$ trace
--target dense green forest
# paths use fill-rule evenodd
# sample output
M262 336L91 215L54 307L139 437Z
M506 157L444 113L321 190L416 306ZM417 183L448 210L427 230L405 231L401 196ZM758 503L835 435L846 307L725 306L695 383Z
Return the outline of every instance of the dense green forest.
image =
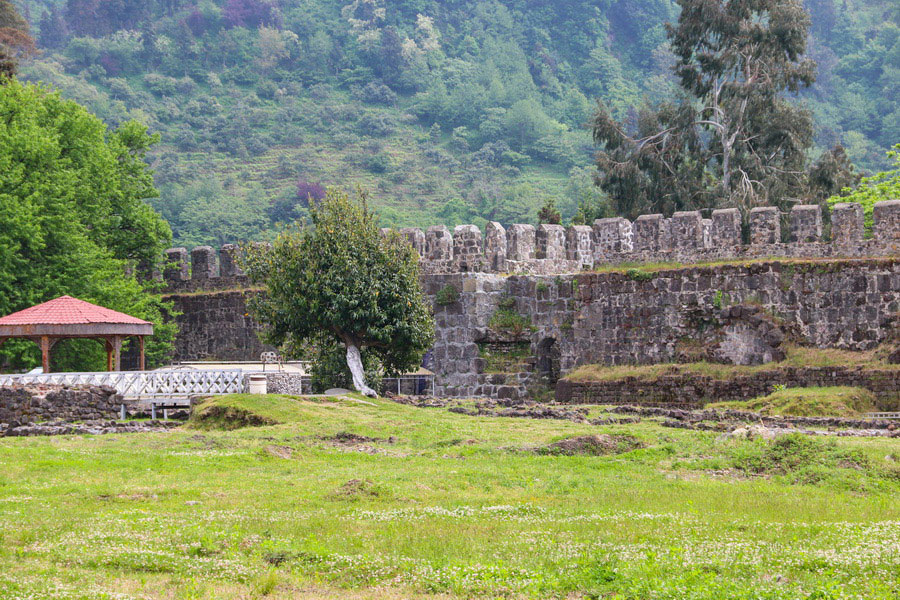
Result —
M678 19L676 4L668 0L568 0L564 2L383 0L269 0L24 0L18 3L31 28L42 54L20 66L20 77L48 82L114 126L134 118L162 136L150 155L160 196L149 201L171 224L176 242L187 245L265 238L281 224L305 215L308 198L324 195L324 185L361 186L370 192L384 225L413 225L533 221L545 200L552 197L566 219L575 213L578 203L600 195L592 180L594 147L587 124L600 98L618 119L634 119L637 105L670 97L676 88L664 24ZM818 63L818 81L799 98L814 112L818 152L841 142L858 168L873 171L887 166L885 152L900 139L900 10L892 0L805 0L812 17L809 56Z

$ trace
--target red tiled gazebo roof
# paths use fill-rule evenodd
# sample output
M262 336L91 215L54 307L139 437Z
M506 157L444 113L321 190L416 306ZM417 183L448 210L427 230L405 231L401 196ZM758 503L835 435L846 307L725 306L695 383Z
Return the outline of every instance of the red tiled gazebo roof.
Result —
M109 324L152 325L150 323L132 316L65 295L60 297L14 313L0 318L0 326L33 325L66 325Z
M41 347L44 371L49 372L50 350L57 340L68 338L94 338L104 342L107 350L107 370L119 369L120 364L120 351L123 339L132 336L139 338L141 371L144 367L144 337L153 334L153 324L135 317L68 296L57 298L0 318L0 345L8 338L26 338L37 342Z

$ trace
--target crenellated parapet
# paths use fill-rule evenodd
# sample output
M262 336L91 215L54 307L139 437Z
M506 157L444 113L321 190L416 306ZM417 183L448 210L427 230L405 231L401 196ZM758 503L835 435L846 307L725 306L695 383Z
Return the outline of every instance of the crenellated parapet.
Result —
M423 274L496 273L551 275L581 272L603 265L642 262L669 262L685 264L733 259L783 257L800 258L900 256L900 200L877 203L873 212L873 238L865 239L862 206L852 203L836 204L831 212L830 236L825 236L821 208L817 205L798 205L793 207L786 222L790 228L787 242L782 242L782 215L775 207L758 207L749 211L749 238L744 242L741 214L737 209L714 210L708 219L698 211L677 212L670 219L659 214L643 215L632 221L620 217L599 219L592 224L576 226L515 224L507 227L490 221L483 231L475 225L460 225L451 230L444 226L434 226L427 229L403 228L398 233L419 253ZM168 249L165 254L166 265L163 275L171 291L238 288L250 285L238 262L239 245L227 244L218 251L208 246Z

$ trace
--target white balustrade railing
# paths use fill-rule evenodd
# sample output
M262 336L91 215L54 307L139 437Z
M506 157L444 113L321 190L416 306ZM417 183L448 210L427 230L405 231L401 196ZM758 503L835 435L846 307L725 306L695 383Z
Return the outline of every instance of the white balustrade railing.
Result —
M220 395L244 392L244 372L240 370L161 370L155 371L95 372L89 373L49 373L0 375L0 386L20 384L93 385L104 385L113 387L123 398L131 400L141 400L188 398L193 396Z

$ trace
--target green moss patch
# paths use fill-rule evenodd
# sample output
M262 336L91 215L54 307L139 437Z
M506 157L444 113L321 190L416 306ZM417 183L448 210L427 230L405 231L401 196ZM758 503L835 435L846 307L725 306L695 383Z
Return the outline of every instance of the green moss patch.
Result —
M708 408L729 408L752 411L767 415L804 416L854 417L866 412L875 411L875 399L872 393L866 389L853 387L811 387L809 388L790 388L776 391L766 396L747 401L723 402L708 405Z

